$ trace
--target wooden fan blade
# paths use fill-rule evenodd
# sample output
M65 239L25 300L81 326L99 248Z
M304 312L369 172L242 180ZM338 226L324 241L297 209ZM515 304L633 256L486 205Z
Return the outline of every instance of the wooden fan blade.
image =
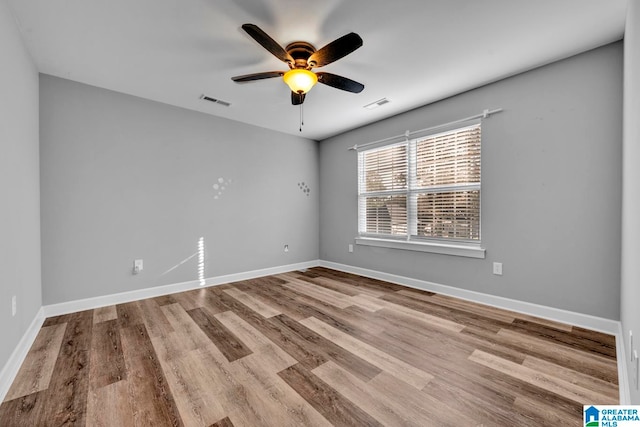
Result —
M261 29L257 26L253 24L244 24L242 26L243 30L262 46L271 53L283 62L290 63L294 62L293 58L287 53L285 49Z
M316 74L318 78L318 82L335 88L354 93L360 93L364 89L364 85L348 78L333 74L324 72L318 72Z
M252 81L271 78L280 77L284 75L284 72L278 71L270 71L272 72L267 72L255 73L244 75L232 77L232 80L239 83Z
M333 62L351 53L363 45L363 41L359 35L352 32L337 39L313 53L309 58L308 62L311 67L321 67Z
M299 94L295 92L292 91L291 94L292 105L299 105L303 103L305 98L305 95L307 94Z

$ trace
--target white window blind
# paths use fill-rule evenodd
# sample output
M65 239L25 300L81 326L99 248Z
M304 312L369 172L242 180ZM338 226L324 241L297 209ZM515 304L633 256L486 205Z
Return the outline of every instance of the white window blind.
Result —
M361 167L359 184L361 199L359 208L360 224L360 233L402 236L407 236L407 163L408 155L406 142L359 153Z
M430 135L391 145L358 152L359 198L359 235L396 239L415 240L429 240L480 243L481 145L481 126L479 122L465 127Z

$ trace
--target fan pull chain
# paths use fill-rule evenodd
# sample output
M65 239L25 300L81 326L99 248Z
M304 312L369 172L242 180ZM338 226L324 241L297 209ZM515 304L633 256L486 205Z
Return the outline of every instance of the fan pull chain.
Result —
M303 104L300 104L300 116L299 123L300 121L299 131L302 132L302 126L304 125L303 116Z

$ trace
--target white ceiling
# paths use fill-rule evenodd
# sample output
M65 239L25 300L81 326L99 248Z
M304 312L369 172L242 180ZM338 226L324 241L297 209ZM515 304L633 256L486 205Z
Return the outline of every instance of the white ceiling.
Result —
M262 0L8 0L40 72L275 130L298 135L299 108L291 105L289 88L278 78L242 84L232 83L231 76L263 71L286 70L286 66L261 47L240 28L243 23L255 23L282 45L298 40L308 41L318 48L351 31L358 33L364 40L363 47L346 57L319 70L339 74L365 84L364 92L356 95L319 84L308 93L304 106L305 124L301 136L319 140L342 132L622 38L623 34L627 0ZM366 110L363 106L384 97L392 101L376 110ZM230 102L229 108L198 99L203 94Z

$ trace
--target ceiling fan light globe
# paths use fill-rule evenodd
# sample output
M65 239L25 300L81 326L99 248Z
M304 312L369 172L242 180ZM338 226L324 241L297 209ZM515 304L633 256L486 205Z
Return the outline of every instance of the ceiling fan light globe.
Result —
M317 82L318 78L315 73L305 69L293 69L286 72L283 77L284 82L288 85L292 92L300 94L304 94L308 92Z

